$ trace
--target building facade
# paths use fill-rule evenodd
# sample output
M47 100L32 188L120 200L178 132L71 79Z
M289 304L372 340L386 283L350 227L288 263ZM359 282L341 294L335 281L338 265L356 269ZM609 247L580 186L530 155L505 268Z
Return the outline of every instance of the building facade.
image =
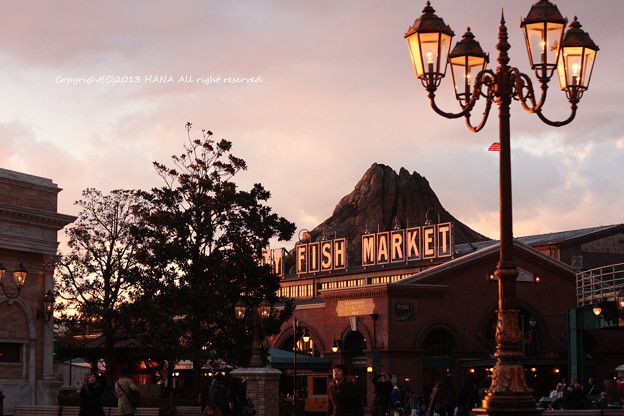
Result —
M16 404L56 404L60 382L54 377L53 354L53 320L49 308L50 304L44 304L48 292L54 292L53 273L58 244L57 232L76 218L57 213L57 197L61 190L52 180L7 170L0 168L0 258L4 271L0 296L0 389L4 396L4 412L10 412ZM18 290L14 280L14 273L21 270L27 273L23 286Z
M285 324L280 334L268 342L271 347L292 351L294 346L300 351L347 365L366 394L369 406L372 400L372 376L381 371L393 374L395 384L409 387L415 393L427 395L441 376L450 374L457 390L468 380L478 384L488 379L494 364L495 334L498 283L493 273L499 258L499 244L495 241L453 246L452 237L447 241L453 248L450 252L442 245L444 238L431 239L429 246L433 254L425 259L426 240L424 230L419 230L418 259L407 259L407 245L396 244L396 256L391 253L394 230L367 256L363 247L362 261L373 260L367 264L350 266L338 257L347 250L328 241L294 250L294 274L285 274L281 287L281 294L295 298L295 326L292 321ZM569 353L571 342L568 323L570 311L577 307L575 268L544 251L544 245L534 248L518 240L514 244L514 254L519 270L516 288L522 339L523 363L527 372L527 380L538 396L545 395L559 382L570 379ZM592 368L598 380L619 360L613 335L598 333L590 337L598 345L594 350L608 359ZM595 236L596 241L616 241L622 227L617 225L606 236L604 230ZM579 245L592 246L591 236L585 235ZM573 253L574 248L561 239L558 245ZM304 328L311 341L303 342L302 331L296 328ZM299 378L315 370L298 371ZM323 272L323 244L325 244L325 268ZM305 382L299 379L297 386L304 386ZM278 267L284 260L273 261ZM289 375L293 374L292 368L286 370ZM433 236L442 235L434 230ZM294 388L289 383L286 390Z

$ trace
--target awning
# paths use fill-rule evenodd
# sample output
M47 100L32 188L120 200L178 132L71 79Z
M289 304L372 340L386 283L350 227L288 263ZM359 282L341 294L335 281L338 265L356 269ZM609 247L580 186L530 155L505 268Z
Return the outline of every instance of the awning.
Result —
M269 347L269 359L272 368L283 369L294 369L294 362L295 354L291 351L286 351ZM308 355L298 353L296 356L296 365L298 369L329 369L330 365L330 358L325 358L315 357Z

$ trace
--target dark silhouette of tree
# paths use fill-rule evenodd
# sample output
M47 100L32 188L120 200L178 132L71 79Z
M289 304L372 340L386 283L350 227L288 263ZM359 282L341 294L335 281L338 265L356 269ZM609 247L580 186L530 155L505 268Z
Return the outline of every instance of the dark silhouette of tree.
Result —
M232 178L247 167L245 161L231 154L232 142L225 140L215 140L210 131L202 130L201 138L191 139L191 123L186 124L188 141L181 156L172 156L173 166L155 162L154 167L166 185L141 194L146 202L141 213L143 220L135 233L143 243L140 256L145 272L141 286L142 301L134 304L133 321L144 335L143 343L165 346L164 355L192 360L197 371L205 361L221 360L230 364L244 365L249 361L252 329L252 319L245 323L237 322L233 310L234 303L241 298L252 309L264 298L284 306L261 328L262 334L277 333L280 323L288 318L292 310L289 300L276 298L280 278L271 273L269 267L260 264L262 250L267 248L270 239L289 240L294 232L295 225L274 213L266 203L271 194L257 183L249 190L240 190Z
M95 189L85 189L82 194L82 199L74 203L82 209L76 221L66 230L69 252L61 255L57 269L57 307L59 314L59 324L66 327L66 332L75 333L77 327L83 336L91 333L102 334L104 342L103 356L108 368L116 369L115 343L124 336L125 331L121 330L121 325L127 321L122 312L123 307L136 296L138 279L140 270L136 255L137 241L130 230L138 224L135 213L142 204L133 191L115 190L106 195ZM109 370L108 375L110 383L115 372Z

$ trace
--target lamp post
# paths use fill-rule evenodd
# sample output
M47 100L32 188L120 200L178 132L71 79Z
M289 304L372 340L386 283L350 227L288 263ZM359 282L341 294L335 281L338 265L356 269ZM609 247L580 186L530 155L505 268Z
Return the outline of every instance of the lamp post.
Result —
M530 62L540 85L540 96L538 100L530 77L509 64L507 27L503 15L498 32L498 66L494 71L486 68L489 58L483 51L469 28L454 48L450 50L453 31L437 16L429 1L420 16L405 34L416 74L427 91L432 109L445 118L464 118L468 129L476 133L484 127L493 104L498 105L500 152L499 156L500 198L500 258L495 272L498 278L498 300L496 342L496 364L493 371L492 384L483 402L483 409L477 409L478 413L496 415L534 414L539 412L526 382L524 369L519 360L522 355L520 347L521 337L516 306L515 282L518 272L513 253L512 208L510 142L510 103L516 99L525 111L536 114L548 126L564 126L575 118L578 102L588 87L598 47L582 29L576 17L564 34L567 21L549 0L540 0L531 7L528 15L522 22ZM557 69L559 82L571 106L570 116L564 121L551 121L541 112L547 96L548 83ZM447 62L451 67L456 97L462 110L457 113L448 113L440 109L435 102L435 92L446 72ZM471 113L480 97L485 99L485 110L478 124L472 124Z
M260 352L261 344L259 328L263 320L269 317L271 313L271 305L265 297L257 306L253 319L252 353L249 366L251 368L260 368L264 366L261 357ZM247 307L245 303L241 300L238 300L234 306L234 312L237 319L241 320L245 318Z
M303 333L302 338L303 342L306 344L309 342L310 338L307 331L307 327L301 326L301 322L297 320L297 318L293 316L293 414L297 414L298 410L297 380L297 354L298 328L303 328L305 332Z

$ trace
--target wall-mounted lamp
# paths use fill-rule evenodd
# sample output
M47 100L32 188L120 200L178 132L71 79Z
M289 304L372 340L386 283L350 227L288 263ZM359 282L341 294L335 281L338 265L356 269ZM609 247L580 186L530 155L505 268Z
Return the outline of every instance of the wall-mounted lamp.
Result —
M13 272L14 283L17 289L17 293L8 293L5 288L5 279L6 269L4 265L0 262L0 286L3 292L9 299L13 299L18 297L25 283L26 278L28 273L22 263L20 263L17 270Z
M334 353L340 351L340 347L341 341L336 339L334 339L333 342L333 344L331 348Z
M620 313L624 312L624 289L621 289L617 294L615 298L618 310L620 311Z
M54 296L53 291L49 290L44 296L42 303L43 303L43 311L37 309L37 319L44 318L47 322L51 319L54 309Z
M595 305L592 310L595 316L599 316L602 312L602 308L598 305Z

